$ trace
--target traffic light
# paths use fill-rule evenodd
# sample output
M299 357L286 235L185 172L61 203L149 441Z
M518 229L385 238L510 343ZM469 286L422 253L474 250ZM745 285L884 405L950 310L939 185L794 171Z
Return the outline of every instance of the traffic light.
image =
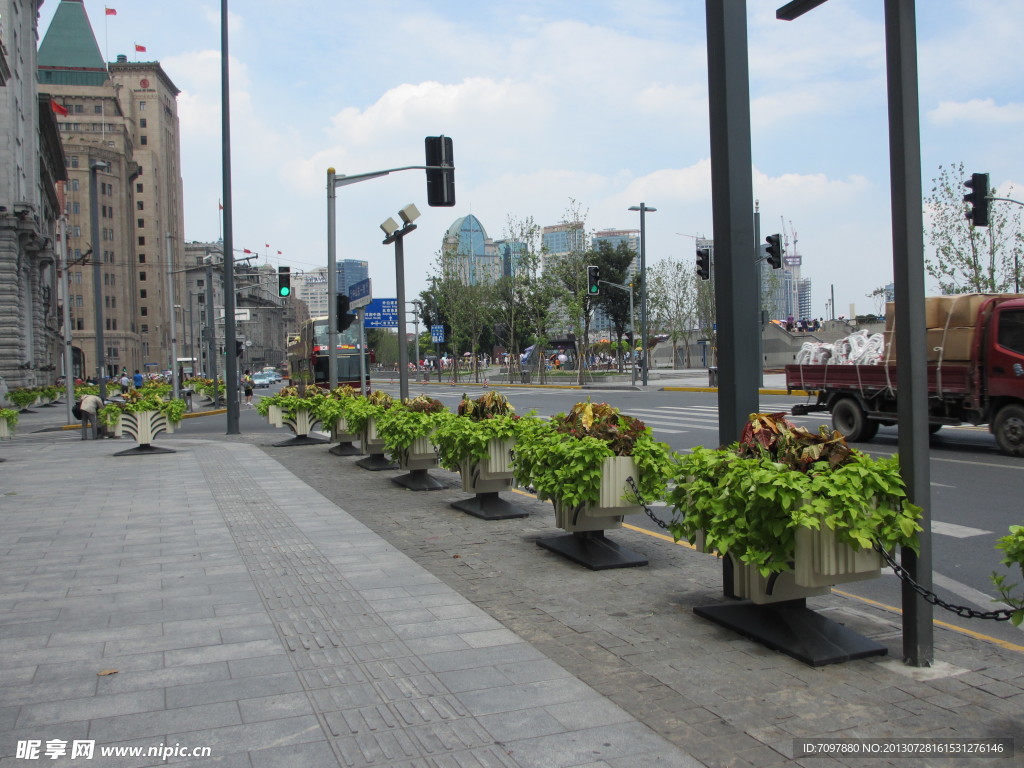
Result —
M766 237L767 246L766 250L767 256L767 260L772 269L778 269L782 267L782 259L784 252L780 234L774 234Z
M975 226L989 226L988 210L989 174L985 173L972 173L971 178L963 183L971 192L964 196L964 201L973 206L966 213L966 218Z
M243 352L244 346L244 341L236 339L235 341L236 357L241 357Z
M279 267L278 272L279 292L279 296L284 298L291 296L290 273L290 267Z
M336 325L338 332L343 331L348 329L356 318L356 316L349 313L350 303L348 296L340 294L336 294Z
M588 294L592 296L597 296L600 292L600 288L599 284L600 280L600 267L591 265L587 267L588 283Z
M428 205L434 207L451 207L455 205L454 171L453 158L453 143L451 137L441 136L425 137L426 172Z
M706 280L710 279L711 260L711 248L698 248L696 251L696 271L701 280Z

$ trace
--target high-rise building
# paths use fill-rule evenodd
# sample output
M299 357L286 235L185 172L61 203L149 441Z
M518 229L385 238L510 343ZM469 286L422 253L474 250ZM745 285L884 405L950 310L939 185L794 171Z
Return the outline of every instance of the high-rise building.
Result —
M49 97L38 96L36 82L38 1L0 0L0 237L0 369L0 380L10 387L50 385L60 373L62 297L58 293L59 230L56 224L63 208L57 188L66 177L64 155Z
M348 259L337 262L337 289L339 294L347 295L349 289L352 285L368 278L369 277L368 262L357 260Z
M328 278L326 267L319 267L311 270L306 270L300 273L292 273L292 285L297 299L307 305L310 317L314 318L328 316L327 296Z
M586 247L586 235L583 222L569 222L560 224L542 227L542 270L547 271L560 257L573 252L583 252Z
M172 368L171 313L185 289L181 269L184 257L183 214L177 98L179 91L157 62L129 62L124 55L111 64L104 63L82 1L62 0L40 45L38 57L38 88L60 105L59 128L69 171L67 194L73 342L88 374L96 373L97 312L93 296L102 295L103 344L107 376L123 370L163 370ZM90 181L96 181L97 234L98 248L93 247ZM97 293L93 281L96 274L103 281Z
M483 284L496 281L503 275L502 257L493 241L488 236L480 221L474 215L470 214L456 220L448 229L445 235L442 247L445 254L451 258L452 266L461 281L470 285Z

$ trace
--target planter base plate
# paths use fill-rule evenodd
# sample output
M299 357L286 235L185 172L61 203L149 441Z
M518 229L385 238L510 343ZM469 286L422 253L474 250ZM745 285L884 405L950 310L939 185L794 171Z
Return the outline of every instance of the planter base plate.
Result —
M336 456L348 456L361 455L362 451L354 446L351 441L347 442L342 442L329 449L329 453Z
M747 600L695 607L693 613L814 667L887 654L887 648L806 607L805 600L799 599L772 604L756 605Z
M148 455L170 453L175 453L176 451L166 448L155 446L151 444L138 444L132 448L115 453L114 456L139 455Z
M530 513L501 498L497 492L478 493L472 498L452 502L449 506L485 520L500 520L527 517Z
M365 458L355 462L355 465L366 470L372 471L393 470L399 469L398 464L390 461L384 454L370 454Z
M592 570L644 566L648 564L648 560L642 555L626 548L605 537L603 531L587 531L538 540L537 544L542 547L565 557Z
M446 489L448 486L430 475L427 469L414 469L406 474L396 477L391 478L391 481L411 491L429 491Z
M308 434L303 435L296 435L290 439L271 444L274 447L284 447L299 446L318 445L328 442L322 438L314 437Z

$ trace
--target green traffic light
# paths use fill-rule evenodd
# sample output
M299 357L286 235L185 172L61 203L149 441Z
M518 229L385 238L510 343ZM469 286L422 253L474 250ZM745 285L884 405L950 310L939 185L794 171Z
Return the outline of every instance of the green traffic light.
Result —
M590 291L590 293L594 294L598 293L598 286L591 286Z
M279 295L282 297L289 297L291 292L290 288L291 287L283 286L279 288Z

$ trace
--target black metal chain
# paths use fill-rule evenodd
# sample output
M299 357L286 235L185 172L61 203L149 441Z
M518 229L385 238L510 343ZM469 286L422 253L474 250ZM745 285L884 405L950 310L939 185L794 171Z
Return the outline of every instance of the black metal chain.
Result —
M649 518L664 530L668 530L668 524L656 517L651 509L643 499L635 482L632 476L628 476L625 481L629 486L634 496L638 502L644 509Z
M989 611L980 611L969 607L950 604L942 600L938 595L919 584L911 577L908 571L895 561L893 557L876 541L873 545L887 563L901 580L907 583L927 602L954 613L963 618L987 619L997 621L1008 621L1016 611L1012 609L1004 609Z

